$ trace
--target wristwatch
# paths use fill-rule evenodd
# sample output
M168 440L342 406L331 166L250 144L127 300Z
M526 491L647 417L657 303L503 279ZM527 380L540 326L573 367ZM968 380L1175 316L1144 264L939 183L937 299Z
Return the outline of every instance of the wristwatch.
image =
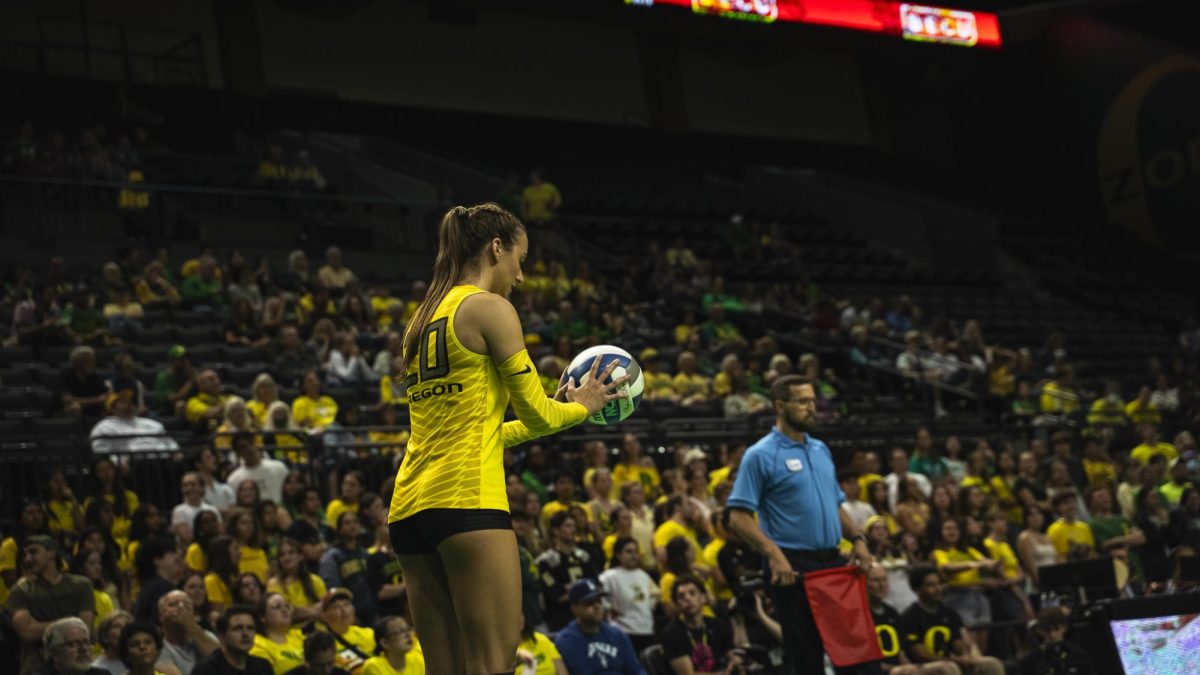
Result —
M865 544L867 541L865 535L860 533L860 534L849 537L849 541L853 543L861 542Z

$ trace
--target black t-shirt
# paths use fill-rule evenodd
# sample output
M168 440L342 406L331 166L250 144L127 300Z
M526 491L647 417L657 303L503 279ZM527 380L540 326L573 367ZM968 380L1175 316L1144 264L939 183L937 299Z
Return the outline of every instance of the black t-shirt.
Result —
M901 615L899 623L901 637L907 649L916 644L924 645L933 656L944 658L950 655L953 642L961 638L962 622L956 611L943 603L938 606L935 612L931 613L923 609L919 603L914 603Z
M689 657L694 670L698 672L715 672L724 667L729 653L733 648L733 637L731 625L724 620L704 617L702 628L692 629L679 620L672 621L662 632L662 642L664 654L668 661L685 656Z
M739 542L729 541L721 549L717 556L718 565L727 582L733 590L738 591L739 576L752 573L761 573L763 569L763 558L758 552Z
M158 608L159 599L177 588L167 580L157 576L143 583L135 605L134 616L136 620L159 625Z
M581 548L574 548L568 554L555 549L546 550L536 559L540 579L542 583L545 603L547 625L553 631L562 630L574 617L569 603L566 599L560 600L574 582L586 577L595 578L599 573L592 557Z
M1081 647L1065 641L1044 644L1027 654L1020 662L1021 672L1025 675L1089 675L1094 672L1090 657Z
M60 374L58 392L60 399L63 394L69 394L76 398L90 398L106 393L108 389L104 382L97 373L93 372L80 379L72 368L68 367ZM83 413L87 415L100 415L103 411L103 406L100 402L85 406Z
M1014 494L1019 496L1023 489L1029 489L1035 500L1044 502L1047 498L1047 494L1043 487L1038 482L1030 481L1022 477L1018 477L1014 485Z
M404 607L399 597L386 600L380 599L380 591L384 585L403 583L403 573L399 562L394 553L377 551L369 554L367 564L368 570L367 575L370 586L378 602L378 616L404 616Z
M872 606L872 613L880 649L884 656L883 662L895 665L900 665L900 652L908 646L900 626L901 616L892 606L881 602L878 607Z
M192 670L192 675L274 675L274 671L269 661L255 656L246 656L246 669L237 669L226 659L222 650L218 649L199 661Z
M286 672L285 675L313 675L313 672L308 669L307 666L301 666ZM334 666L332 670L328 671L327 675L350 675L350 673L344 669Z

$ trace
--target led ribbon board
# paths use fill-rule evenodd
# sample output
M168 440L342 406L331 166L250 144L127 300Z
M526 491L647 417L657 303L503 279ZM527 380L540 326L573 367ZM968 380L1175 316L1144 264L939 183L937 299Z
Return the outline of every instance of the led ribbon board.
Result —
M993 13L954 9L884 0L625 0L626 4L648 7L659 5L690 7L694 13L731 19L763 23L788 22L833 26L897 36L907 40L938 43L970 47L1000 47L1001 39L998 17Z

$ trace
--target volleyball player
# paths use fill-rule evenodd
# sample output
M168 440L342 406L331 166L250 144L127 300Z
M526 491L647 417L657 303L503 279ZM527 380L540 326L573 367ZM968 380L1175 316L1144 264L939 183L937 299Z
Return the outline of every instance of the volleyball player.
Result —
M523 279L521 265L527 255L528 241L522 222L499 206L491 203L449 210L438 227L439 246L430 289L407 328L403 346L403 369L411 421L411 440L397 476L389 516L390 535L408 586L416 628L429 672L483 675L513 672L520 634L521 592L518 549L508 509L503 470L503 448L576 425L614 399L627 396L617 389L627 378L604 385L616 363L597 374L598 358L585 385L570 381L560 393L567 401L548 399L524 343L519 317L506 297ZM504 412L510 400L518 421L504 422Z

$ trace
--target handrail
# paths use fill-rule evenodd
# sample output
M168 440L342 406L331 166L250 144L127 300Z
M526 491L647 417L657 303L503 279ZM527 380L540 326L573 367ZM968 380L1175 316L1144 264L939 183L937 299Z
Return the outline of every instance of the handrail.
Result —
M0 182L7 182L104 188L118 190L130 189L136 191L212 195L217 196L239 196L269 199L298 199L308 201L374 204L405 206L405 202L393 198L368 196L331 195L288 190L265 190L246 188L193 186L187 185L104 180L80 178L64 178L37 176L29 176L18 174L0 174Z

